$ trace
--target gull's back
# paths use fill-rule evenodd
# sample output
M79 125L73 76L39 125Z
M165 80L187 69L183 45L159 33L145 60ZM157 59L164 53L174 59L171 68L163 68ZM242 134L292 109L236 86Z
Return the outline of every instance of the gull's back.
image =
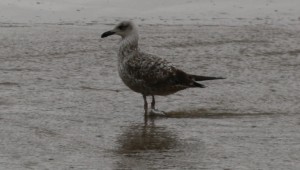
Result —
M138 50L129 54L125 59L119 61L119 74L124 83L132 90L146 95L166 95L171 94L180 90L187 88L188 86L178 83L178 79L176 76L179 70L174 67L167 61L161 58L154 55L142 52Z

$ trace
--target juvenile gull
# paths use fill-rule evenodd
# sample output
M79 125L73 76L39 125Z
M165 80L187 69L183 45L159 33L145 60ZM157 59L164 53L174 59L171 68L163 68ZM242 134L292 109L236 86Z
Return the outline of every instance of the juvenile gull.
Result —
M181 90L194 87L204 88L205 86L196 82L197 81L213 80L218 79L224 79L221 77L211 77L188 74L183 71L176 68L170 63L166 60L152 54L146 53L140 50L138 46L138 41L139 37L137 28L133 22L129 21L124 21L119 23L115 28L102 34L101 37L102 38L115 34L122 37L120 44L118 55L118 69L119 75L124 83L132 90L138 93L142 94L144 101L144 106L145 114L149 113L148 112L148 106L146 96L152 96L151 109L150 114L162 114L164 113L155 109L155 100L154 96L159 95L164 96L175 93Z

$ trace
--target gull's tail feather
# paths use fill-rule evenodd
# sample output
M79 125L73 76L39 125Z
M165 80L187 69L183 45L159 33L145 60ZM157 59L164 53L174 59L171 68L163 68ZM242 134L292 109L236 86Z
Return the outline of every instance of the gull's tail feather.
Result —
M200 81L213 80L222 79L226 79L223 77L216 77L202 76L194 75L190 75L194 81Z

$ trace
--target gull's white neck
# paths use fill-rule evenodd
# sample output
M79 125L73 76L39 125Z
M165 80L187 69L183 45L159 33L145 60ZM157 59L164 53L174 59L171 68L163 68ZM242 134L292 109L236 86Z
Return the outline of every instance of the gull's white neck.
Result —
M138 41L139 37L138 36L138 32L135 30L134 30L127 35L123 37L122 38L122 39L120 43L119 53L127 53L133 51L138 50Z

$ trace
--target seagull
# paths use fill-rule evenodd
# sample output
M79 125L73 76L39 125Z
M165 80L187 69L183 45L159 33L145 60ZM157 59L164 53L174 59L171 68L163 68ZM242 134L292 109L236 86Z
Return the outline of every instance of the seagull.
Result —
M198 83L197 81L213 80L220 79L225 79L222 77L212 77L195 75L186 73L179 69L174 67L171 63L166 60L155 55L144 52L140 50L138 44L139 36L137 26L131 21L123 21L116 25L112 30L105 32L101 35L101 39L113 35L118 35L122 38L120 42L118 54L118 69L119 75L123 82L127 86L132 90L138 93L142 94L144 102L144 107L145 115L151 114L164 115L164 112L160 111L155 108L155 95L166 96L188 88L206 88L203 84ZM148 109L147 96L152 96L151 109L148 114Z

